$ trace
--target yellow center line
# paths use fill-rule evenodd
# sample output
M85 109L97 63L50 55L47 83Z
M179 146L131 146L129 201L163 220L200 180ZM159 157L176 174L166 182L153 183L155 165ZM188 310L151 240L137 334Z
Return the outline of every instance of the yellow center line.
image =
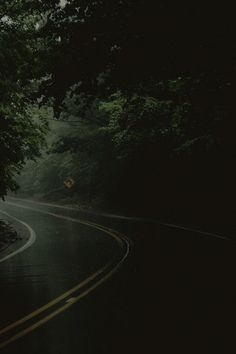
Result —
M41 307L31 313L20 319L0 330L0 336L9 331L15 328L29 320L47 310L51 307L55 305L83 287L92 281L98 276L104 272L107 269L108 265L106 265L98 271L90 276L88 278L69 290L53 300Z
M77 302L82 298L94 290L101 284L113 275L119 267L125 260L129 253L129 242L124 238L115 234L115 231L101 225L92 222L86 221L48 212L43 211L29 207L18 204L7 202L7 204L28 209L53 216L59 218L79 223L94 228L103 232L109 235L115 239L121 247L126 243L126 251L124 255L118 263L106 274L94 284L84 291L78 296L73 298L73 300L69 301L65 304L59 308L35 323L16 334L0 344L0 349L22 337L47 322ZM104 273L109 268L110 263L103 267L83 281L77 285L53 300L36 310L15 322L7 326L0 331L0 336L6 333L24 323L34 318L52 307L93 281L100 275Z
M93 285L78 296L74 298L73 297L73 301L68 302L59 308L43 318L32 325L21 331L0 344L0 349L1 349L10 344L21 338L48 322L56 316L68 309L68 308L72 306L81 299L90 293L103 283L112 276L117 269L118 265L102 278Z

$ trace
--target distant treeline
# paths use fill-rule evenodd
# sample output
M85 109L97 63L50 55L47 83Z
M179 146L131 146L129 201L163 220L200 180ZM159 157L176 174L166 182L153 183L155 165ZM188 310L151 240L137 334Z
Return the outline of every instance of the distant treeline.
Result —
M235 195L235 176L233 151L229 144L231 137L223 132L225 122L213 115L211 120L201 119L197 114L199 106L194 106L194 100L199 84L189 79L180 79L158 83L148 95L124 95L119 91L112 95L107 100L97 99L75 94L65 99L60 121L51 122L47 148L42 152L42 157L35 162L29 162L18 180L21 187L21 195L68 203L76 203L83 206L135 215L146 215L171 219L182 218L188 220L203 217L210 218L223 217L227 209L229 214ZM71 189L64 187L64 181L71 177L76 183Z

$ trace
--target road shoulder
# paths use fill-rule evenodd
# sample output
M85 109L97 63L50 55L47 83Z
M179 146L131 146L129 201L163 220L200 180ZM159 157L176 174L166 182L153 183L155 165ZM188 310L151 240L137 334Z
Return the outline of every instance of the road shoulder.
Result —
M0 219L0 252L2 252L7 249L7 248L13 244L18 240L19 240L19 237L16 230L15 229L12 225L12 224L7 221Z

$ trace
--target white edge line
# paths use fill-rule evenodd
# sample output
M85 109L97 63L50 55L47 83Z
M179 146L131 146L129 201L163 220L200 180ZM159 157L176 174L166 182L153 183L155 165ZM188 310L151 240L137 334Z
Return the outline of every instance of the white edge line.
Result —
M217 234L199 229L194 229L179 225L162 222L154 219L134 217L129 217L127 216L104 213L95 212L87 210L81 210L78 208L66 206L50 203L36 201L29 199L27 199L12 197L10 195L9 199L17 200L27 202L38 205L43 205L51 207L54 207L67 210L72 210L97 216L99 216L116 219L120 219L141 222L149 222L156 223L159 225L177 229L185 231L198 233L200 235L205 235L207 236L225 240L230 241L231 241L231 238L223 235L221 234Z
M130 250L130 245L128 239L122 235L116 236L114 231L100 225L88 222L87 226L97 229L99 229L116 239L120 239L126 245L126 249L125 253L117 264L106 274L78 296L73 299L73 301L68 302L57 310L52 312L50 315L35 323L34 325L27 328L4 342L0 344L0 349L20 338L24 336L28 333L39 327L50 320L63 311L67 308L73 305L98 287L106 281L113 276L113 275L122 265L128 257ZM77 222L81 224L86 224L86 221L65 217L64 216L42 211L25 206L20 205L22 208L29 209L53 216L71 221ZM36 235L32 228L28 225L22 221L16 218L12 217L14 219L18 221L27 227L34 235L36 240ZM7 202L7 204L13 205L19 207L19 205L13 203ZM2 213L11 217L10 215L4 212L0 211ZM17 253L19 253L19 249ZM114 233L114 235L111 234Z
M9 217L26 227L30 234L29 240L21 247L15 251L11 253L3 258L0 259L0 263L1 263L15 256L20 253L21 253L34 244L36 240L36 234L34 230L27 224L21 220L12 216L7 213L0 210L0 213L4 214Z

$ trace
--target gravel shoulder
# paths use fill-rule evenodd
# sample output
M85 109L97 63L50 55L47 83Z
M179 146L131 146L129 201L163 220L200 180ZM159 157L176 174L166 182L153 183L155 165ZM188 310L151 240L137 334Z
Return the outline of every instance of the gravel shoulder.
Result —
M7 248L12 244L17 241L18 237L16 230L14 229L10 223L6 221L0 220L0 252L3 251Z

